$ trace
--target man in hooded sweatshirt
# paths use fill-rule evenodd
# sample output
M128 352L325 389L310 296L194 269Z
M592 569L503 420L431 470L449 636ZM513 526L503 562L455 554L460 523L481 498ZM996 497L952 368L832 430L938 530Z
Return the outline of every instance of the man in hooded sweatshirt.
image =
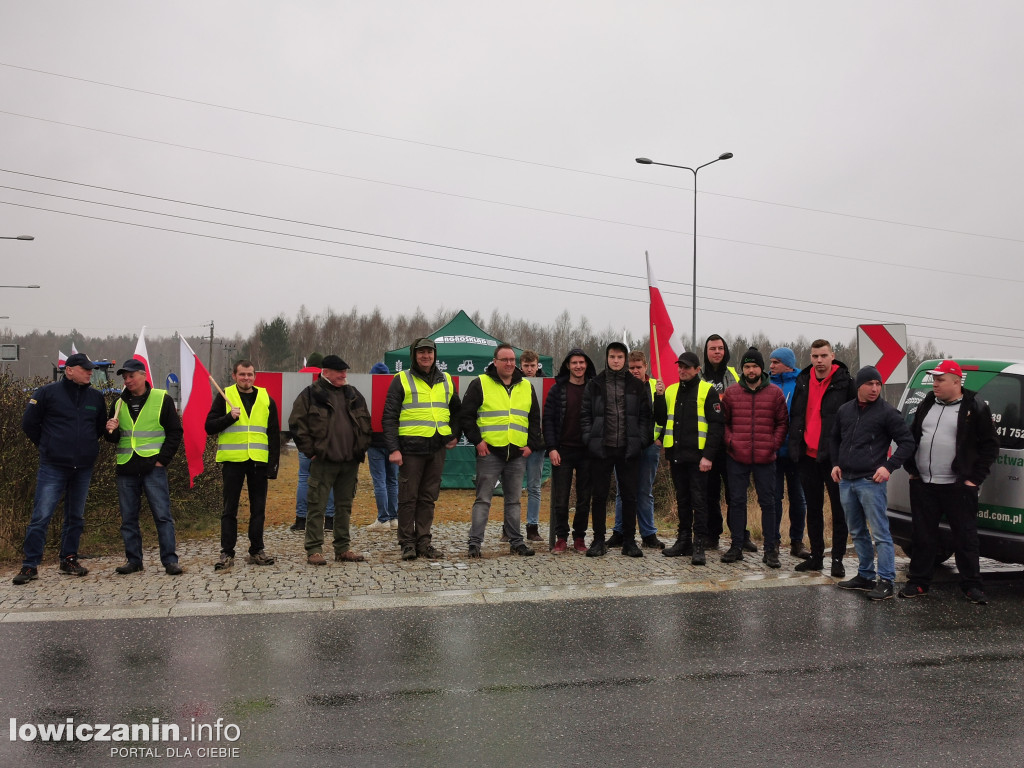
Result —
M806 560L811 554L803 543L806 515L806 503L799 475L799 464L789 456L788 438L780 448L776 462L776 490L775 494L776 526L776 539L781 540L781 524L784 493L788 494L789 505L791 556ZM770 381L781 389L786 399L787 408L791 408L793 394L798 375L796 358L792 348L782 347L772 351L769 360Z
M398 467L398 542L403 560L413 560L420 556L436 559L444 557L432 544L432 525L447 451L455 447L460 433L459 426L460 400L450 375L439 370L436 361L436 344L431 338L418 338L410 346L411 368L395 374L388 389L381 422L384 442L390 465Z
M728 520L732 541L730 548L721 560L728 563L743 559L743 546L747 516L747 490L752 475L762 516L761 520L764 539L764 563L773 568L780 568L779 543L776 536L774 493L775 489L775 459L788 430L788 416L785 399L781 389L770 383L768 374L764 372L763 355L752 346L742 356L742 380L727 389L722 399L730 492Z
M495 349L494 358L482 375L473 380L467 388L462 402L461 419L462 430L469 442L476 446L476 499L472 509L472 518L468 544L468 557L479 559L494 491L499 479L502 483L504 503L504 532L508 537L511 555L534 556L534 550L523 541L521 526L521 495L527 459L535 450L542 450L539 406L535 390L517 366L515 349L509 344L499 344Z
M652 404L648 385L629 373L626 366L627 348L620 342L611 342L606 349L606 368L585 386L581 419L584 442L591 455L594 539L586 555L590 557L602 556L608 551L604 538L606 528L606 507L609 495L612 473L616 474L622 499L622 555L641 558L644 554L635 541L637 517L637 495L639 462L643 451L653 442L653 423Z
M723 517L721 508L722 488L724 484L726 505L729 503L729 492L726 453L724 441L713 461L713 465L707 476L707 492L708 526L707 546L712 549L717 549L723 529ZM707 338L704 348L704 365L700 375L701 379L711 384L721 398L727 388L740 381L740 375L734 367L729 366L730 358L730 350L723 337L717 334L712 334ZM744 550L756 552L757 548L751 541L749 531L745 531Z
M581 419L583 395L587 382L596 377L596 367L583 349L573 348L566 356L548 393L543 411L543 429L545 445L552 468L552 524L556 538L552 553L564 553L568 547L569 524L568 519L570 494L574 473L576 488L576 509L572 529L574 552L586 553L585 541L591 502L591 489L590 456L583 441Z

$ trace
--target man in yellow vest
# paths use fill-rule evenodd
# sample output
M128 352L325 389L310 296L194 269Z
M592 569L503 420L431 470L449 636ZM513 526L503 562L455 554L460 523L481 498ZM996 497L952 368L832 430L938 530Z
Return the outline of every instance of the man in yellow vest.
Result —
M706 565L705 540L708 535L707 483L714 459L723 443L724 425L719 396L714 387L700 377L700 360L694 352L683 352L678 359L679 383L670 385L663 394L655 396L654 409L655 422L663 429L663 442L675 489L679 524L676 542L661 552L665 557L692 556L692 565Z
M504 499L504 533L508 536L511 554L530 557L536 553L524 542L521 530L521 494L527 459L533 451L543 449L540 422L540 409L534 388L516 365L516 352L510 344L499 344L485 372L470 384L463 398L461 416L462 430L468 441L476 446L476 500L473 506L467 556L479 559L494 490L500 478Z
M232 375L234 383L215 397L205 423L207 435L219 435L216 461L222 465L224 507L221 518L221 554L214 567L218 572L233 566L238 530L237 512L243 483L248 487L250 519L248 529L249 544L247 562L256 565L272 565L275 559L265 554L263 537L268 484L268 479L275 479L278 471L280 448L280 427L276 404L265 390L254 386L255 368L251 361L243 359L235 363Z
M143 571L142 537L139 522L141 498L144 493L150 506L157 532L161 561L168 575L179 575L183 572L176 553L175 527L171 513L169 487L166 467L173 458L182 441L183 429L174 403L164 390L153 389L147 381L145 364L132 358L116 374L123 376L124 388L120 397L112 406L107 424L107 440L116 444L116 478L121 518L121 532L125 545L127 563L115 569L118 574L125 575Z
M436 343L428 338L418 338L410 346L411 368L396 374L389 386L382 416L384 439L390 462L398 466L399 478L398 521L398 542L403 560L413 560L420 556L430 559L442 558L443 554L432 545L432 528L435 504L438 498L447 450L453 449L458 442L460 401L451 376L436 366Z

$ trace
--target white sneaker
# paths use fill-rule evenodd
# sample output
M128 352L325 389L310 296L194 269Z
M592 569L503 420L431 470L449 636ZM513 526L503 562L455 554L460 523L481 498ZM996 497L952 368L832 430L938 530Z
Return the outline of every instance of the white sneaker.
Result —
M392 519L390 522L390 527L391 529L395 529L397 530L399 526L398 523L397 519Z
M390 530L390 526L387 522L376 520L368 526L366 526L366 530L371 531L377 531Z

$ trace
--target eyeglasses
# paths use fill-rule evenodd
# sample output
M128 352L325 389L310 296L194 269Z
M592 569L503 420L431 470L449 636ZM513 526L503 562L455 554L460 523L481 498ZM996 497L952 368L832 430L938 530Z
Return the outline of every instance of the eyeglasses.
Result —
M516 360L515 357L509 357L505 358L497 358L495 359L499 362L506 363L512 363L514 364Z

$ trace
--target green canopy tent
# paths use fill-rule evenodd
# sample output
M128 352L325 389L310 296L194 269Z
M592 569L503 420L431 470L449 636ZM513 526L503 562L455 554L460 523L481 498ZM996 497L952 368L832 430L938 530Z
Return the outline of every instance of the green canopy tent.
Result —
M501 342L482 330L464 311L460 310L454 318L440 329L426 335L437 344L437 363L439 368L455 378L462 376L469 377L481 375L493 359L495 347ZM459 445L447 453L441 488L475 488L476 449L462 438ZM384 361L390 370L397 373L406 369L410 362L410 348L406 347L385 352ZM552 357L545 355L539 355L541 366L546 376L553 376ZM543 405L543 388L539 386L540 380L533 380L539 401ZM544 479L550 475L550 465L545 460ZM464 379L459 388L462 393L469 382ZM517 358L523 350L515 347Z

